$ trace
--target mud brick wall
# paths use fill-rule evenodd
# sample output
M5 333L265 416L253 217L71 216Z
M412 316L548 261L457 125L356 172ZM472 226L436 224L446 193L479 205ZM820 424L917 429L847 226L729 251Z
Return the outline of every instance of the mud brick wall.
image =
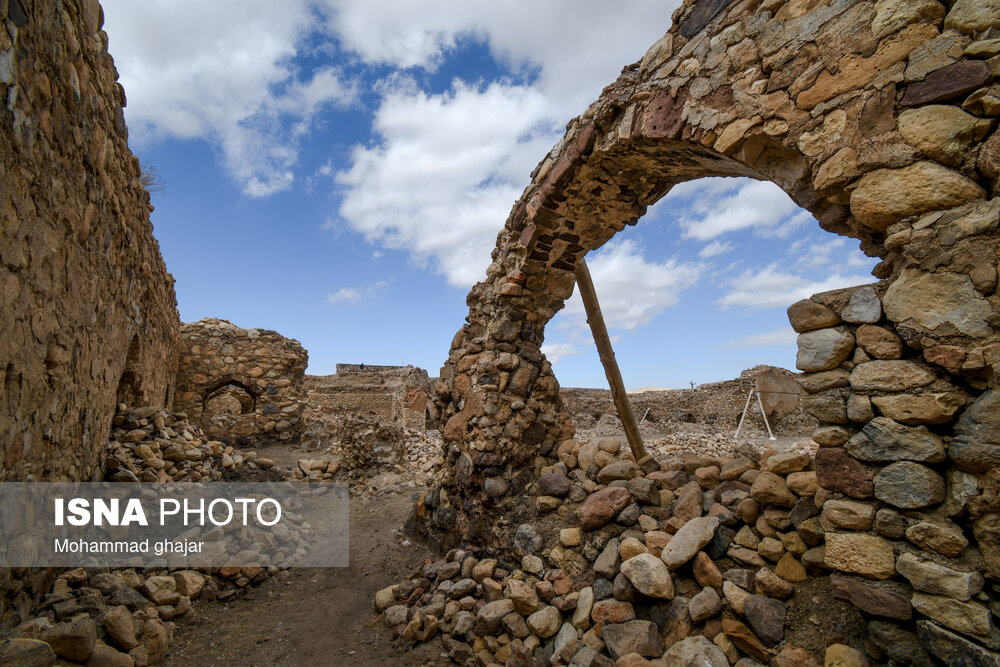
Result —
M321 421L321 415L332 415L346 413L372 413L401 426L419 429L426 427L427 404L429 391L428 375L425 370L411 366L378 366L347 364L337 364L337 373L331 376L306 376L306 388L310 410Z
M880 258L874 286L812 298L819 322L800 337L800 369L808 370L806 405L822 423L816 470L826 488L870 503L895 528L891 540L873 528L858 538L826 540L827 566L847 572L854 548L878 544L878 559L901 556L904 544L920 546L922 559L961 557L964 572L981 556L988 582L974 604L914 585L913 601L928 642L962 648L972 626L972 647L996 649L987 603L996 604L998 526L997 492L1000 312L997 282L1000 176L1000 8L995 1L816 0L694 0L676 10L670 30L606 89L540 163L500 233L486 277L466 297L471 312L454 340L433 395L449 460L440 486L420 498L415 521L429 533L500 546L510 537L491 514L511 509L518 494L532 483L538 458L550 461L572 432L550 364L540 352L546 324L572 294L576 261L637 220L677 183L708 176L745 176L773 181L830 232L857 239L866 255ZM942 626L965 633L940 639ZM963 613L979 624L957 627Z
M297 341L283 337L274 330L243 329L223 320L207 318L198 322L182 324L181 329L175 410L186 414L190 421L200 426L210 438L241 446L258 446L274 442L298 443L303 425L304 372L308 362L308 353Z
M163 406L170 404L179 324L172 277L167 273L149 219L149 196L141 182L140 164L128 147L122 108L126 102L108 47L101 8L95 0L56 3L13 0L0 5L0 259L0 480L69 480L97 478L116 403Z

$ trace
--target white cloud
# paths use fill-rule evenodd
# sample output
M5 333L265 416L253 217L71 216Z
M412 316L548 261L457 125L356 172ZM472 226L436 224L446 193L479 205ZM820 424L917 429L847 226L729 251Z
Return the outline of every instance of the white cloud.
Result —
M172 0L168 2L133 2L129 0L104 0L110 52L114 55L129 100L126 116L133 139L146 144L163 138L206 139L217 149L228 172L250 196L265 196L292 185L300 140L320 113L330 105L350 105L357 97L357 89L334 67L323 67L311 72L298 72L291 62L314 27L315 9L305 0L288 0L279 4L266 0L218 0L208 3L192 0Z
M327 295L327 300L329 304L334 305L345 302L357 302L371 296L389 285L389 281L380 281L366 287L348 287L342 288L336 292Z
M697 282L705 270L704 264L678 262L673 258L660 263L647 261L641 249L630 239L619 240L613 239L587 260L606 324L611 328L632 330L645 323L664 310L678 304L680 293ZM578 292L574 291L565 308L566 317L585 327L585 311Z
M383 96L372 127L377 143L355 148L350 166L337 176L344 189L340 217L367 238L392 248L407 249L418 261L445 275L450 284L465 287L483 278L496 235L528 181L529 173L562 133L568 119L580 113L619 72L622 64L641 58L645 49L667 29L671 8L650 0L631 4L628 12L595 0L536 3L530 6L513 3L470 3L453 1L372 3L359 0L338 3L331 16L332 31L364 60L405 68L435 68L444 54L467 38L486 42L494 55L518 71L536 71L528 83L494 82L486 85L457 81L444 94L432 95L419 89L414 80L398 73L379 89Z
M546 118L546 100L534 88L493 83L482 88L456 81L448 92L440 96L406 90L387 94L375 115L374 130L382 141L371 147L355 147L351 168L337 175L337 182L345 188L339 215L354 229L389 248L407 250L421 262L433 261L434 268L445 274L450 283L463 287L483 278L496 237L510 207L523 189L523 178L554 141L554 130Z
M581 354L582 350L574 343L556 342L545 342L541 347L541 351L546 357L550 363L555 364L568 357Z
M869 265L867 263L859 264L851 264L850 260L858 256L863 257L855 248L847 253L843 252L848 240L844 237L830 237L826 235L822 236L823 241L817 241L813 235L806 238L799 239L790 244L787 251L787 255L794 258L795 264L799 267L807 269L818 269L836 263L841 256L847 257L849 264L857 268Z
M731 242L713 241L704 247L699 253L699 257L706 258L727 253L731 251L736 247Z
M678 304L680 293L694 284L703 276L707 266L699 263L686 263L671 259L660 263L647 261L641 248L631 239L613 239L586 258L595 287L605 322L609 329L633 330L645 324L662 311ZM577 289L547 328L548 338L541 347L542 351L553 364L572 356L581 354L594 345L583 305ZM621 333L610 333L612 345L622 341Z
M797 339L797 335L793 329L787 327L774 331L751 335L724 343L721 347L730 348L740 348L770 346L794 344Z
M676 1L636 0L627 9L597 0L559 0L545 3L388 0L376 3L365 0L218 0L208 4L191 0L105 1L111 47L130 98L126 114L135 140L152 142L162 138L205 139L218 151L227 170L249 196L265 196L290 187L296 181L300 143L330 105L350 105L358 99L359 88L334 66L311 72L298 71L303 56L321 56L341 67L355 68L370 77L364 65L388 65L383 85L371 85L380 99L372 126L374 143L364 142L354 150L349 166L339 171L345 201L339 214L354 228L390 248L405 248L462 287L481 277L497 233L527 182L531 170L558 138L567 120L583 111L618 74L623 63L634 62L667 30ZM517 86L509 82L456 83L446 94L432 95L418 89L414 69L433 70L464 40L478 40L525 81ZM313 174L303 180L310 188Z
M678 1L637 0L629 3L627 12L619 6L599 0L555 0L539 3L510 0L491 2L468 2L464 0L427 0L417 3L407 0L327 0L330 9L329 31L336 34L345 48L356 52L365 62L386 64L401 68L435 69L444 55L466 38L487 42L493 56L517 70L537 69L537 83L563 124L584 109L618 75L623 64L637 61L651 44L665 33Z
M752 228L759 233L783 238L812 218L809 213L801 209L775 183L744 178L711 178L686 182L675 187L664 199L668 206L681 206L684 211L680 216L680 223L684 237L707 242L727 233Z
M765 267L746 270L730 282L730 290L718 303L723 309L734 306L758 308L786 307L797 301L819 292L872 282L871 276L854 274L845 276L838 272L818 281L808 279L800 275L784 272L775 263Z
M363 296L363 292L356 288L342 288L334 293L327 295L327 299L330 304L333 305L343 302L350 302L359 301Z
M868 257L860 252L854 252L849 254L846 263L848 267L857 268L872 269L880 260Z

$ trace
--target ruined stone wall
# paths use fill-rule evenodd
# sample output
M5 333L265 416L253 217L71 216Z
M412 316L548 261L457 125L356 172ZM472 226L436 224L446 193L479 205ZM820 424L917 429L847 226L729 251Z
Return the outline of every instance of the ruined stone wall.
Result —
M425 370L411 366L380 366L337 364L337 374L325 376L307 376L305 384L310 412L316 416L349 413L371 413L404 427L419 429L425 428L429 387L428 375Z
M179 324L172 278L166 271L149 219L149 195L142 185L139 161L128 148L122 108L126 102L102 29L103 15L97 0L55 3L22 1L0 2L0 184L0 371L0 480L90 479L98 474L116 403L163 406L170 404Z
M993 0L915 1L696 0L678 8L670 31L620 76L584 114L569 123L566 135L540 164L501 232L485 279L470 291L468 323L457 334L435 390L449 460L441 486L422 496L415 510L416 524L446 544L461 539L493 545L509 543L510 531L488 514L516 509L520 495L572 435L550 366L540 351L545 325L573 291L575 263L637 219L675 184L706 176L747 176L774 181L827 230L858 239L864 252L883 261L873 270L877 285L818 295L793 307L790 318L801 334L798 367L807 371L805 406L824 424L817 431L816 475L833 500L858 499L873 523L826 524L824 568L868 577L905 579L923 645L950 664L1000 647L986 604L995 604L1000 570L1000 508L997 503L1000 297L996 294L1000 219L1000 85L1000 6ZM979 567L989 580L977 600L929 582L935 575L961 577ZM919 573L897 561L916 547Z
M995 602L1000 585L1000 399L996 387L996 365L1000 358L1000 346L992 336L982 336L999 323L987 297L996 281L994 264L988 290L977 289L971 277L906 267L897 280L819 294L790 306L789 319L799 335L797 366L805 372L799 381L807 392L806 409L822 422L812 437L820 446L815 455L816 480L854 514L874 519L855 523L826 523L826 567L875 579L900 579L912 585L911 603L918 612L995 650L1000 647L986 607L978 602ZM1000 208L982 203L964 215L934 215L936 237L947 238L987 212L995 227ZM938 577L965 578L971 572L982 572L991 582L991 593L972 601L970 592L938 585ZM893 232L912 237L909 223ZM896 567L875 566L888 560Z
M678 423L699 424L733 436L745 407L749 390L756 388L759 376L780 378L786 385L781 391L792 390L796 393L785 396L764 395L763 399L783 399L781 404L765 403L770 427L779 436L808 436L816 426L816 420L804 412L799 404L799 389L794 372L765 365L744 371L738 379L703 384L691 389L653 390L630 392L629 399L641 429L647 432L670 432ZM565 388L560 389L560 399L573 418L573 422L579 433L597 427L601 422L614 424L616 434L621 432L620 420L609 389ZM748 410L741 432L745 436L767 437L766 426L757 403L753 402Z
M398 371L411 367L403 366L373 365L361 363L359 364L337 363L335 370L336 374L359 373L365 372L372 373L380 373L388 371Z
M308 362L308 354L297 341L283 337L274 330L242 329L225 320L207 318L197 322L183 324L181 328L175 411L184 413L191 422L199 425L210 438L241 446L257 446L273 442L298 442L303 428L304 372Z
M480 492L490 474L511 478L537 455L545 455L572 432L558 398L558 384L540 350L545 325L573 291L575 262L632 223L676 183L707 176L748 176L775 181L825 229L859 239L864 252L885 259L875 270L876 277L911 285L915 281L977 304L978 319L958 338L983 342L996 336L982 308L995 312L996 220L985 201L997 190L999 138L996 134L998 56L995 13L976 2L959 2L949 11L936 1L912 2L841 0L810 2L700 0L678 9L669 32L619 77L583 115L569 123L567 133L532 173L532 180L502 230L485 280L471 289L469 321L456 336L434 394L455 473L447 483L465 491L472 509L498 504ZM942 324L955 314L939 298L921 318Z

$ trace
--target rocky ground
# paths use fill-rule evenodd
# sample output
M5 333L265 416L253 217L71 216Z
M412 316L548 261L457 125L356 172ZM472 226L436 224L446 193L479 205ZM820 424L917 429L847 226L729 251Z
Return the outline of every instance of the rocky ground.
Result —
M424 566L413 576L378 592L374 602L393 632L414 642L437 641L455 663L608 665L683 664L766 664L780 655L779 664L808 666L824 659L829 643L846 655L861 658L856 649L866 625L855 607L835 600L830 578L808 576L824 569L823 525L817 515L830 494L818 488L810 449L799 447L753 453L753 445L740 444L746 456L715 458L687 450L682 457L665 456L637 465L619 438L607 437L591 441L567 441L560 449L560 462L542 469L535 488L528 490L538 516L516 528L512 553L489 557L460 549ZM845 588L872 596L865 583L845 579Z
M338 443L319 451L284 445L242 451L208 439L180 416L146 408L119 412L109 447L108 478L123 480L334 480L351 482L351 564L348 568L108 571L73 571L62 574L40 611L10 635L16 639L0 646L4 664L51 664L126 665L475 664L660 665L693 664L725 667L893 664L927 655L916 635L893 623L912 614L910 601L890 584L871 585L865 578L886 567L865 539L833 543L837 552L859 576L820 576L831 557L825 533L880 522L879 532L899 529L900 517L870 516L869 506L819 488L813 460L817 443L794 430L805 421L795 415L777 424L777 441L752 426L737 441L728 398L712 406L698 405L694 395L667 398L697 407L644 420L642 431L651 459L637 465L608 414L593 420L594 406L607 398L594 393L586 410L577 410L578 436L560 446L557 458L526 491L512 548L501 553L463 550L436 556L403 532L403 523L442 463L439 434L388 425L368 417L348 418ZM968 570L941 571L915 560L912 577L965 581L970 592L982 583ZM862 644L866 631L884 645Z
M351 567L295 570L255 567L199 569L77 569L61 574L36 610L22 593L14 603L24 621L0 638L0 664L26 666L60 664L123 667L165 664L204 665L231 664L320 664L330 655L340 655L344 664L376 664L388 659L398 663L398 651L371 626L371 598L376 590L417 567L425 551L402 535L402 526L426 480L441 462L438 433L403 428L361 415L345 418L335 445L318 452L295 446L271 444L258 450L240 449L210 438L181 413L171 413L150 406L133 408L122 405L115 417L107 451L106 480L120 482L177 482L323 480L351 483ZM318 632L316 618L323 618L323 630Z

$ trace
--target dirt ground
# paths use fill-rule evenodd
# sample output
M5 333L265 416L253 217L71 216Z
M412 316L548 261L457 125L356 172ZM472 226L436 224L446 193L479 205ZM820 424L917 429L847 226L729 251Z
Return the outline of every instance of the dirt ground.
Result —
M195 602L194 617L178 626L165 663L169 667L204 667L286 665L437 665L450 663L438 641L415 645L403 639L392 640L388 628L376 620L372 605L377 590L401 581L425 559L432 556L424 545L409 540L401 529L425 480L413 474L388 478L385 483L352 486L350 517L350 566L346 568L291 568L224 602ZM829 637L855 638L857 621L848 611L849 605L831 599L829 592L819 584L798 588L790 606L788 634L799 645L821 656ZM308 454L299 449L275 446L258 450L260 455L272 459L278 468L289 469ZM784 437L773 441L753 436L746 441L752 448L786 450L801 441L802 437ZM402 481L418 479L420 487ZM643 434L645 440L652 440L657 434Z
M195 618L177 628L165 665L200 667L288 665L426 665L448 662L440 656L436 644L423 645L402 654L391 642L384 625L374 622L372 602L375 592L404 578L427 554L423 546L406 541L400 530L413 505L409 488L406 493L387 495L375 501L351 501L350 567L346 568L289 569L229 601L195 603Z

